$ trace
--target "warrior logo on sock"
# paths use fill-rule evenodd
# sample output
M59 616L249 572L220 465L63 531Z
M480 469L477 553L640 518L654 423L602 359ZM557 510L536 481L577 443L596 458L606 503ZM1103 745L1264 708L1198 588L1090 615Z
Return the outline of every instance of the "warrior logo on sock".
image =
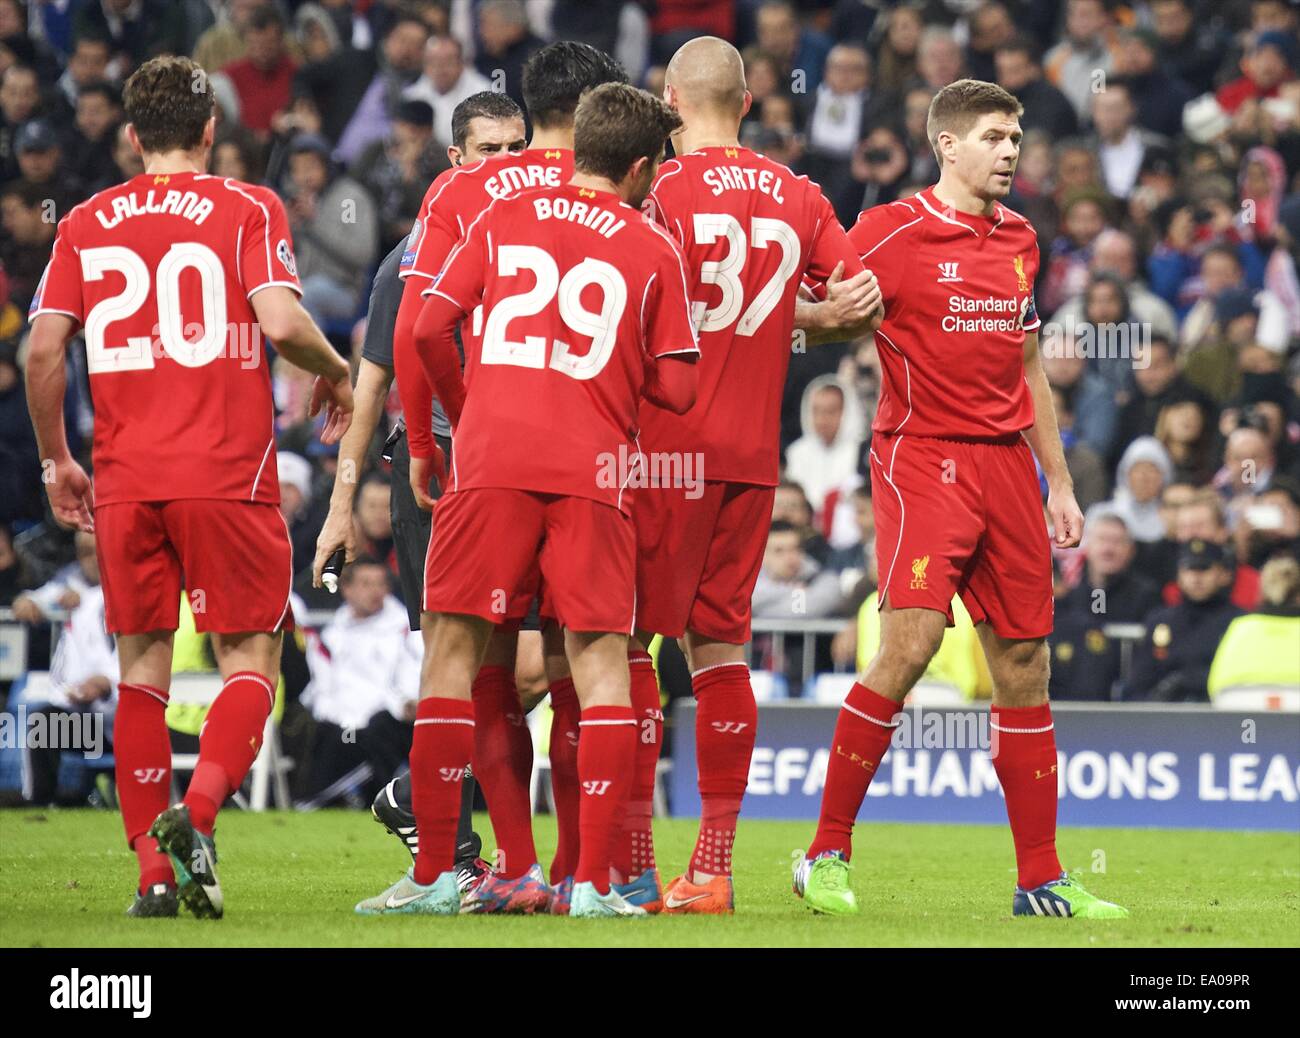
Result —
M748 722L718 721L713 721L711 727L720 734L740 734L744 728L748 726Z
M582 783L583 788L586 794L590 796L601 796L605 794L612 784L612 780L589 780Z
M439 769L441 779L446 782L456 782L462 780L466 769L464 768L443 767Z

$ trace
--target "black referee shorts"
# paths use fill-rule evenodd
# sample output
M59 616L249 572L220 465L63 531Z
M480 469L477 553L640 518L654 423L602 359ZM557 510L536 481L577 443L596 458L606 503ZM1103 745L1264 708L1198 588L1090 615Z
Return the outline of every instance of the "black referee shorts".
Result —
M410 487L410 455L404 426L399 426L385 446L391 450L392 480L390 503L390 516L403 600L406 605L410 630L419 630L424 586L424 569L432 528L432 515L419 508ZM522 630L541 630L536 598L521 626ZM446 455L447 471L451 468L452 442L447 436L435 435L436 441ZM443 492L432 479L427 492L436 500Z

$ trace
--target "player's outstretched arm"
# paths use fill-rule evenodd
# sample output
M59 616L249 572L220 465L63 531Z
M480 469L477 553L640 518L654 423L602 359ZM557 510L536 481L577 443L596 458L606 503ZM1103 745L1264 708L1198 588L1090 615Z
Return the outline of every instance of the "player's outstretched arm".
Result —
M35 318L29 340L29 352L25 376L28 405L41 458L44 484L54 517L61 524L89 532L93 530L93 496L90 479L78 463L71 457L67 443L63 409L66 386L66 346L78 326L72 318L58 314L41 314Z
M465 398L465 391L454 333L465 313L461 306L439 292L428 296L415 325L413 337L416 351L424 373L433 387L453 428L458 425Z
M806 344L811 345L846 341L873 334L880 326L884 315L882 292L873 271L864 270L847 279L842 278L844 266L842 262L835 267L826 283L827 297L821 302L796 298L795 327L804 332Z
M313 587L320 587L323 567L336 550L344 548L346 563L355 560L355 549L352 510L359 477L363 467L365 452L377 426L394 375L390 369L362 357L353 393L355 408L350 426L340 442L336 476L330 499L329 511L318 538L313 566Z
M1056 546L1073 547L1079 544L1082 536L1083 518L1074 494L1073 483L1067 467L1049 385L1040 357L1038 332L1026 332L1024 351L1025 378L1030 389L1034 407L1034 424L1023 433L1042 468L1048 484L1048 510L1052 520Z
M271 285L254 293L250 301L263 334L274 343L279 354L296 366L318 376L313 391L309 414L315 416L323 405L326 409L326 423L320 438L326 445L338 442L350 426L353 405L349 366L330 344L291 289Z
M647 380L643 388L643 394L647 400L678 415L686 413L694 405L698 384L698 372L695 363L698 357L698 352L664 355L648 365Z

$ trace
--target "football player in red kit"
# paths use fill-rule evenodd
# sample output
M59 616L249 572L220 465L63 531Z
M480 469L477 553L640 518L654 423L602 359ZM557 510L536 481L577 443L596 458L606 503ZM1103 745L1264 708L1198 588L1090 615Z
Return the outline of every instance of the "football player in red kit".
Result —
M528 190L496 202L470 226L433 285L415 330L422 364L455 429L454 462L430 546L424 603L429 634L411 759L414 805L421 836L415 868L384 893L359 906L359 911L452 914L461 908L452 865L460 776L474 746L475 707L469 690L498 614L498 597L516 588L538 559L556 617L565 629L566 649L582 711L578 753L581 845L569 915L594 917L645 915L610 888L610 852L629 783L637 730L629 696L627 645L635 614L636 536L629 513L629 480L605 480L612 459L636 456L637 411L642 394L679 413L694 403L696 346L680 254L670 239L638 212L678 118L663 102L624 84L606 84L586 94L575 116L574 178L565 185ZM486 316L479 339L468 344L463 387L452 330L481 304Z
M127 839L140 861L140 881L131 915L176 915L178 897L198 917L220 917L224 909L211 830L220 805L239 787L259 750L278 679L282 632L291 622L289 599L292 575L290 537L279 512L271 385L261 335L271 339L281 357L317 375L311 410L328 409L323 441L336 442L349 425L352 405L348 367L302 308L289 229L282 205L269 189L205 174L215 126L212 89L200 68L187 58L159 57L146 63L127 81L124 96L129 138L146 172L94 196L64 217L35 299L26 387L38 444L53 477L45 484L56 520L96 533L108 630L116 635L121 669L115 737L117 784ZM224 684L202 727L199 759L183 802L167 808L172 759L164 717L182 585L188 593L197 630L209 633ZM81 326L94 406L94 484L68 453L63 422L66 344Z
M870 450L882 616L880 650L846 698L835 729L817 834L806 855L794 863L793 888L817 911L844 914L858 911L848 880L852 827L870 782L888 746L904 698L928 665L952 619L952 597L959 594L977 627L994 683L991 756L1007 805L1019 871L1012 912L1022 916L1121 918L1127 910L1096 898L1063 873L1056 853L1057 759L1048 695L1048 648L1053 616L1051 559L1034 460L1036 455L1049 484L1047 506L1058 547L1078 545L1082 526L1040 357L1032 285L1040 265L1035 232L1028 222L1000 202L1010 191L1022 137L1017 99L995 84L965 79L941 89L928 110L928 134L942 173L937 186L863 213L850 235L863 261L878 272L886 315L876 337L884 382Z
M526 63L522 86L533 133L528 147L518 153L458 167L443 174L429 188L399 268L405 284L394 334L394 365L406 415L412 491L422 508L434 507L428 491L435 464L443 464L433 439L430 420L432 392L414 346L412 330L424 304L422 296L469 225L493 202L531 188L561 186L573 176L573 118L582 93L606 82L626 82L626 73L614 59L588 44L560 41L541 49ZM546 909L565 910L578 855L577 743L579 704L568 672L547 666L553 718L550 748L558 839L549 879L554 891L533 881L531 867L537 860L532 828L530 785L533 747L527 723L514 679L516 635L534 597L538 575L533 571L522 585L498 597L498 627L473 686L476 710L474 775L485 793L497 847L493 871L467 895L466 909L477 912L532 912ZM467 351L482 337L483 310L477 309L460 327ZM562 641L552 628L547 641L562 659ZM457 449L469 447L463 435L457 437Z
M684 127L673 139L677 158L665 163L646 202L646 211L683 249L701 347L697 406L681 416L647 402L641 410L643 448L657 458L692 459L703 486L654 486L638 489L633 503L638 535L638 631L684 639L698 709L695 730L702 811L698 841L688 867L663 893L664 912L727 913L733 911L732 847L755 739L757 715L743 648L750 636L750 602L762 559L780 467L780 409L796 320L796 297L802 278L831 285L833 299L801 308L799 325L818 338L847 338L873 330L878 317L879 291L816 184L738 143L739 124L749 105L741 57L731 43L705 36L680 47L667 68L665 98L683 117ZM651 812L658 742L636 747L641 757L625 824L632 876L654 867ZM649 657L634 646L632 689L639 715L658 710L659 694Z

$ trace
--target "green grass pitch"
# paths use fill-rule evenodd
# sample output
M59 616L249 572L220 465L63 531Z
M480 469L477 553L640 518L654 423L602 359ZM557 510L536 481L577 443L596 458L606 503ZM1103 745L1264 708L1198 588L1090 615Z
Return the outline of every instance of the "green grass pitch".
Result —
M789 864L792 849L806 847L812 824L743 821L735 849L738 912L735 917L675 917L595 922L546 917L362 918L351 913L355 901L380 891L399 876L409 860L400 846L364 813L338 811L298 814L224 812L217 827L227 916L219 922L127 919L124 915L135 878L134 856L124 847L117 814L92 810L0 811L0 945L11 947L142 946L864 946L1300 946L1300 834L1065 828L1058 840L1065 867L1082 869L1090 890L1130 907L1130 920L1104 923L1011 917L1014 874L1009 833L997 826L859 824L853 884L863 911L852 920L815 917L790 893ZM657 850L665 880L682 867L694 842L694 821L656 822ZM538 819L539 851L547 862L555 839L551 821Z

